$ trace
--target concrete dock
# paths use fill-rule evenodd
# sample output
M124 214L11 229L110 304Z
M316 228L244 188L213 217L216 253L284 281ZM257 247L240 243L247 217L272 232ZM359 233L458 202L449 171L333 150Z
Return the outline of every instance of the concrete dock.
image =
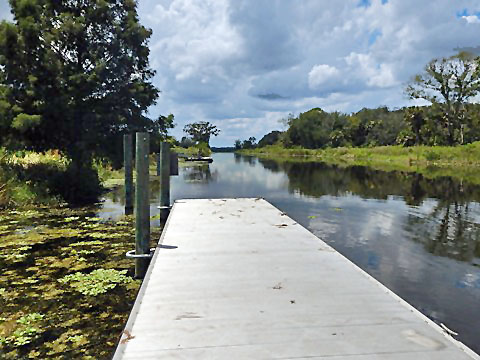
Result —
M206 200L178 200L174 205L131 314L113 359L304 359L308 358L362 360L372 359L415 360L431 359L442 360L480 359L474 352L452 338L441 328L336 251L263 199L212 199Z

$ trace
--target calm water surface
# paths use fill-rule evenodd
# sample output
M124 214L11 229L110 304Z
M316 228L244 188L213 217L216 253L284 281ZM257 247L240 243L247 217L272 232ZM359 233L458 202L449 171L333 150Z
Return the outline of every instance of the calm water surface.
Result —
M480 187L449 178L427 179L418 174L397 172L382 172L363 167L342 168L321 163L279 162L229 154L214 154L214 162L209 165L195 165L180 169L180 175L171 179L172 200L184 198L263 197L307 228L437 323L443 323L460 334L457 338L480 353ZM105 200L105 216L114 217L123 212L122 188ZM152 181L152 215L157 213L158 183Z

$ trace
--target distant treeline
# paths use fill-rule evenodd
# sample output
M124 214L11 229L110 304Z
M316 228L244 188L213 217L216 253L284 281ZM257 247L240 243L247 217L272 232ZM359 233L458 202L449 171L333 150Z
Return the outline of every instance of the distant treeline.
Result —
M433 59L426 65L423 73L416 76L405 88L405 93L410 99L426 101L432 105L422 107L414 106L391 111L385 106L374 109L364 109L352 114L337 112L328 113L318 107L300 114L296 118L293 114L281 121L289 128L284 132L275 131L266 135L255 145L252 137L245 141L235 140L236 149L249 149L279 143L286 147L298 146L310 149L330 147L354 147L400 145L408 146L415 145L426 145L430 146L466 144L480 139L480 106L472 101L480 92L480 57L467 52L460 52L459 54L446 58Z
M235 148L233 147L211 147L212 152L222 153L225 152L234 152L235 150Z
M251 141L254 137L244 141L236 140L235 145L236 149L260 147L276 144L280 144L286 147L298 146L310 149L330 147L356 147L398 145L410 146L415 145L427 145L431 146L465 144L480 140L480 104L467 104L462 115L462 120L454 130L450 131L444 119L444 113L434 106L414 107L408 107L390 111L387 107L381 107L374 109L365 108L355 113L349 114L338 112L327 112L319 108L314 108L297 116L290 115L287 119L281 120L289 127L285 132L273 131L267 134L256 144Z

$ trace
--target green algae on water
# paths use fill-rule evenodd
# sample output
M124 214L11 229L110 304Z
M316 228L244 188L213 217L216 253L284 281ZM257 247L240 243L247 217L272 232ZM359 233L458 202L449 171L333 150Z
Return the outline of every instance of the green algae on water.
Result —
M134 272L134 262L125 258L125 253L134 248L134 229L133 216L122 218L117 222L104 220L97 217L98 208L69 209L64 207L46 208L39 207L33 210L18 210L0 212L0 265L2 272L0 279L0 359L44 359L49 358L72 359L110 359L134 301L141 281L132 279ZM158 239L160 229L152 229L152 239Z

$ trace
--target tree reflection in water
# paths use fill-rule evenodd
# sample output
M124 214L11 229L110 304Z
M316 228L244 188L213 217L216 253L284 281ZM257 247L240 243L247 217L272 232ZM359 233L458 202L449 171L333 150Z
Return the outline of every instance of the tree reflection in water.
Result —
M186 183L203 183L205 184L216 181L218 177L218 171L211 172L210 166L207 162L207 164L197 164L185 167L182 172L183 178Z
M417 242L422 243L427 251L435 255L471 262L480 256L480 186L474 185L448 177L440 177L433 179L428 179L417 173L394 171L387 172L360 166L344 167L319 163L280 162L271 160L259 159L263 167L273 172L285 171L289 180L289 191L315 197L329 195L337 197L355 195L365 199L387 199L391 197L401 197L410 208L404 227L408 237Z

